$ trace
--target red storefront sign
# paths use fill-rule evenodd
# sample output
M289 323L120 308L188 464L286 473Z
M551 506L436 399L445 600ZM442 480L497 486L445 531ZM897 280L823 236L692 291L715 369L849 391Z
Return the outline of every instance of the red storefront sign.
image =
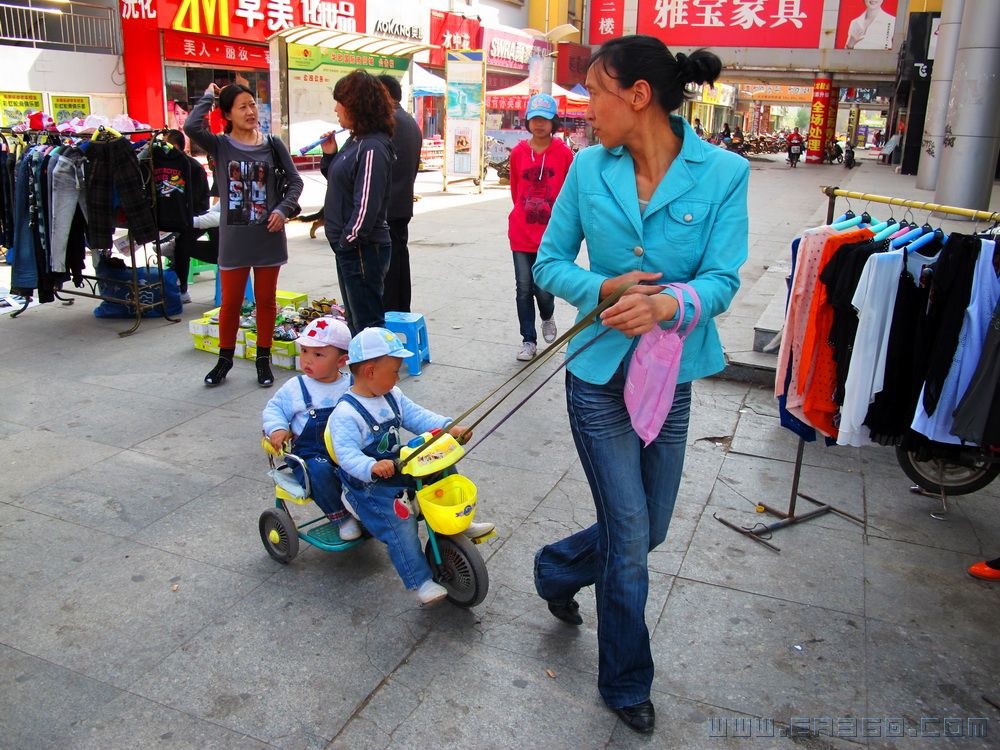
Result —
M591 45L598 45L604 42L622 35L623 31L624 7L624 0L592 0L590 7L590 19L588 40Z
M558 53L556 59L556 83L568 88L585 81L587 68L592 52L591 47L569 42L563 42L558 45Z
M637 33L655 36L670 46L721 47L812 48L818 48L824 0L640 0L637 21Z
M156 2L158 7L157 20L159 28L194 34L203 34L245 41L263 42L274 33L300 25L361 33L366 31L365 0L122 0L123 6L135 2Z
M806 163L822 163L827 121L831 100L832 79L828 78L816 78L813 84L813 101L811 107L808 134L806 140Z
M452 49L480 49L480 20L444 11L430 10L430 44L434 45L429 52L428 65L436 67L444 67L445 61L445 50Z
M269 67L270 57L268 47L187 34L171 31L163 31L163 57L168 60L193 62L222 67L246 67L264 69Z

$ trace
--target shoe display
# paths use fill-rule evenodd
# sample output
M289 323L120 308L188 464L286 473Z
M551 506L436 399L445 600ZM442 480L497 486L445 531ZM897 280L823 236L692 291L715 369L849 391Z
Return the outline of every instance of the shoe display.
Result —
M554 318L541 321L541 329L544 340L548 343L553 342L557 337L557 327Z
M463 535L471 539L475 539L479 537L484 536L494 531L495 527L494 523L484 522L472 522L466 530L462 531Z
M535 342L524 342L516 357L517 360L522 361L531 361L536 356L537 350L537 346Z
M442 586L432 580L428 580L421 585L417 590L417 596L421 604L425 605L439 602L447 597L447 590Z
M613 709L616 715L631 729L641 734L649 734L654 730L655 724L655 712L653 704L649 699L641 703L627 707Z
M998 561L982 561L974 564L968 568L969 575L982 580L993 581L1000 581L1000 569L991 567L989 563Z
M574 598L564 602L559 602L551 601L547 602L549 612L558 619L570 625L578 626L583 623L582 617L579 613L579 604Z
M349 516L339 523L339 532L340 538L344 541L349 541L357 539L362 536L361 526L353 516Z

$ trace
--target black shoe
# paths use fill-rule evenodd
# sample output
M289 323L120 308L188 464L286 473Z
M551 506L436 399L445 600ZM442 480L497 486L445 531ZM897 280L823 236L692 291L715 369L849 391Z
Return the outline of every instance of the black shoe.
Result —
M220 356L218 361L214 368L205 376L204 381L205 385L209 387L213 387L222 383L225 379L227 374L233 366L233 361L231 358Z
M642 703L627 707L613 709L617 716L631 729L641 734L649 734L653 732L655 724L655 712L654 707L651 701L648 699Z
M580 606L574 598L564 602L557 602L551 601L547 602L549 611L558 619L570 625L577 626L582 625L583 620L578 611Z
M266 356L258 356L256 359L256 367L258 384L262 387L269 387L273 385L274 379L270 366L271 364L270 355Z

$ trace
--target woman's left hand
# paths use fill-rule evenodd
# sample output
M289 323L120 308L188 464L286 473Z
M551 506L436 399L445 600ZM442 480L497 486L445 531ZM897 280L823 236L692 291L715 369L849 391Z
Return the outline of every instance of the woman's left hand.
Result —
M267 229L271 232L279 232L283 230L286 220L284 216L278 211L272 211L267 222Z
M601 313L602 324L618 330L630 337L641 335L649 331L661 321L672 319L676 313L678 305L676 299L668 294L651 293L644 290L635 293L626 293L613 305Z

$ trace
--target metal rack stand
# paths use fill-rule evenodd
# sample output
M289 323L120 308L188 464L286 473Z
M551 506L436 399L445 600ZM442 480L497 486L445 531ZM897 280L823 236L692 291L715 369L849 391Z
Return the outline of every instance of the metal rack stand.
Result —
M780 548L769 541L770 534L779 529L816 518L827 513L834 513L864 526L867 521L798 491L800 479L805 440L799 437L788 506L784 512L761 502L758 506L771 515L776 516L781 520L768 524L759 523L749 529L717 516L713 516L722 524L775 552L780 552ZM829 199L826 221L828 225L834 222L836 198L841 197L928 211L933 213L954 215L985 222L1000 222L1000 212L989 212L897 198L842 190L836 187L821 187L822 191ZM796 502L800 497L816 505L814 509L796 516Z
M135 320L129 329L117 333L122 337L130 335L138 329L145 312L159 308L164 319L172 323L180 322L180 318L174 318L167 314L163 282L163 266L158 237L153 243L157 271L156 280L139 281L136 263L136 246L130 232L128 238L128 253L130 261L131 279L126 281L98 274L96 267L94 273L80 276L87 288L81 289L57 289L53 294L65 305L72 305L74 300L65 298L59 295L97 299L121 304L134 310ZM36 136L61 136L50 131L26 131L15 133L7 127L2 130L5 134ZM100 285L113 288L123 288L127 290L124 298L101 292ZM22 308L11 314L11 318L16 318L27 309L34 297L28 294ZM157 134L159 130L141 130L127 133L123 136L147 134L151 136ZM152 168L143 171L144 179L152 180ZM153 206L155 216L155 191L150 190L154 202ZM148 253L144 261L148 267L149 258Z

